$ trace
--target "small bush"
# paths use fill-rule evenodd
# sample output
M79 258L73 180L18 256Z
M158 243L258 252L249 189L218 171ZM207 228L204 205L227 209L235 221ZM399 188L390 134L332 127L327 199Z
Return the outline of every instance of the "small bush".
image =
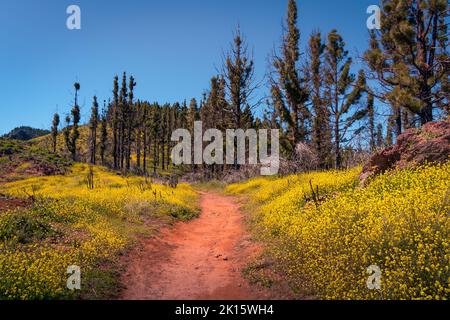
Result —
M46 220L33 214L33 212L21 211L15 211L3 216L0 222L0 239L7 242L12 242L21 244L25 244L44 239L48 237L58 234Z
M16 141L2 138L0 138L0 156L11 155L21 152L23 149L23 147L21 143Z

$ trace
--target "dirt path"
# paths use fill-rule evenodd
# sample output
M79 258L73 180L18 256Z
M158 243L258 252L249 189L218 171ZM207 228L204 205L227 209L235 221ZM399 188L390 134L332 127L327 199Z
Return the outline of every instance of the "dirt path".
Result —
M155 300L164 299L187 300L203 299L207 300L212 299L222 300L267 299L269 294L259 287L253 287L242 277L241 270L249 260L259 252L258 248L250 241L243 225L243 217L239 209L239 205L230 197L209 193L202 193L201 204L202 211L199 218L187 223L180 223L171 228L162 230L159 236L148 240L142 250L131 254L129 258L128 270L122 278L126 288L121 299L146 299Z

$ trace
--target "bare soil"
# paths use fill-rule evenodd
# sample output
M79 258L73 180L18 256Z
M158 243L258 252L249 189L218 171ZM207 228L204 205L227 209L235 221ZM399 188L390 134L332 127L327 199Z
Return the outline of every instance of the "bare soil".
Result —
M198 219L185 223L178 223L172 227L162 229L158 235L145 241L142 247L131 252L127 258L127 269L121 279L125 287L120 298L138 300L163 300L167 299L180 300L248 300L269 299L270 295L268 290L257 284L251 285L242 275L242 270L249 262L260 254L261 248L252 242L250 236L246 233L242 214L239 209L239 205L234 198L211 193L201 193L201 207L202 211Z

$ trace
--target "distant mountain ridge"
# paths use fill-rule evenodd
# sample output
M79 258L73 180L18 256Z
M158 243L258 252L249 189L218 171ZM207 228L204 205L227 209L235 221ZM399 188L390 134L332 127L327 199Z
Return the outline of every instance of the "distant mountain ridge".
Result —
M23 126L15 128L8 133L3 136L3 137L11 139L26 141L42 136L46 135L50 133L50 131L42 129L33 128L28 126Z

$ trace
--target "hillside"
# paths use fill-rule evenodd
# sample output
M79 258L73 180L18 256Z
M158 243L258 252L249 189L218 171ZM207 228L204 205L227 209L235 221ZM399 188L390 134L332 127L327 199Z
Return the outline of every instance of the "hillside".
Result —
M152 235L161 225L169 224L172 220L187 220L197 216L196 194L189 185L180 185L175 189L153 183L149 180L137 177L122 178L101 167L94 167L91 172L87 165L75 164L66 176L37 177L0 185L0 193L9 197L26 201L24 207L3 212L0 217L0 274L0 299L36 299L75 298L94 299L115 297L120 290L119 275L116 268L120 266L119 258L139 237ZM79 265L83 271L83 291L73 292L66 288L66 268L71 265Z
M38 129L26 126L23 126L15 128L8 133L3 136L5 138L19 140L26 141L42 136L46 135L50 133L48 130Z
M152 152L147 154L147 163L146 167L148 175L164 179L168 178L172 175L182 176L187 171L181 166L176 166L170 165L163 169L161 166L162 150L158 148L157 158L159 163L154 171L154 153ZM79 130L79 137L77 143L77 162L89 162L90 156L90 133L88 125L80 125ZM44 152L52 154L52 140L51 136L48 134L33 139L29 141L29 144L35 146L35 148ZM63 130L59 130L57 137L56 151L59 156L70 161L71 156L67 148ZM104 159L105 161L104 166L111 168L113 162L112 151L112 142L107 140L107 147ZM136 145L133 143L131 147L132 152L130 159L132 168L130 173L142 175L142 167L139 173L136 169ZM97 163L101 164L99 152L97 152ZM110 129L108 127L108 134L111 135ZM97 144L99 144L99 140L97 137ZM116 170L119 171L123 172L123 170ZM167 147L165 151L167 154Z
M410 169L399 169L380 175L363 188L358 187L360 169L293 175L281 179L259 178L228 186L225 191L229 194L241 196L246 202L246 209L249 213L253 233L267 248L268 255L256 270L256 281L267 281L267 261L275 261L275 270L286 279L299 298L311 296L324 299L389 299L424 299L431 300L448 299L450 294L448 282L450 278L449 259L450 222L448 216L450 209L450 162L442 165L427 165ZM382 272L381 290L367 290L367 267L376 265Z
M0 182L18 180L34 176L61 174L65 172L72 162L65 157L49 152L48 149L41 147L32 141L27 141L13 140L4 138L0 138Z

